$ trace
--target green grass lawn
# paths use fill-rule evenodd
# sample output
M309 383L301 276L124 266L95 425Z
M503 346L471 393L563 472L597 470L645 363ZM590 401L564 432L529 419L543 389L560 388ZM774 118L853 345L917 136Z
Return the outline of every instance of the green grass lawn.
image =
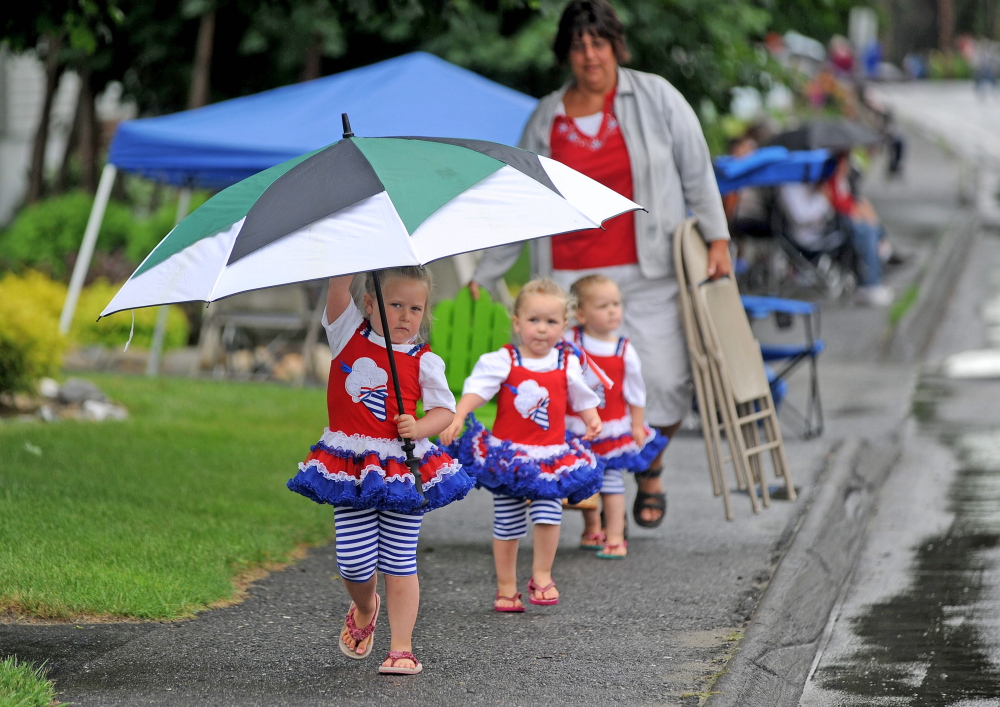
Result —
M37 669L26 663L19 661L15 656L0 660L0 705L7 707L59 707L65 703L55 704L55 691L53 685L45 677L43 669Z
M49 618L101 615L142 619L182 618L237 596L236 579L251 570L286 561L304 544L319 544L333 537L332 511L287 490L284 485L326 425L325 391L264 384L89 375L109 397L128 406L131 419L119 422L0 423L0 610Z

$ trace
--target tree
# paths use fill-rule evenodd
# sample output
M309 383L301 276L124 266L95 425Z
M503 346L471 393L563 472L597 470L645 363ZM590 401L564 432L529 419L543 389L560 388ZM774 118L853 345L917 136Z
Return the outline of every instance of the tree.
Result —
M43 0L20 7L18 13L7 13L2 20L2 38L15 51L38 50L45 63L46 78L41 115L33 143L27 202L31 203L41 199L44 189L44 158L48 142L48 132L53 98L63 72L70 63L86 62L110 42L114 28L123 19L116 0Z
M879 3L874 0L758 0L757 4L771 14L771 29L782 34L790 30L794 30L823 42L827 42L835 34L846 35L850 11L854 6L877 7Z

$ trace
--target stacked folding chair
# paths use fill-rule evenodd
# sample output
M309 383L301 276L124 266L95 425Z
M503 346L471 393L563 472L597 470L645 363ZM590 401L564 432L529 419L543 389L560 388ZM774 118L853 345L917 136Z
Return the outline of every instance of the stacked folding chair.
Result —
M680 304L714 493L723 497L726 519L734 518L725 471L728 463L739 488L747 491L754 513L771 504L765 471L769 459L774 478L784 481L787 497L794 501L795 492L788 467L775 408L759 345L750 328L735 281L731 278L707 279L708 251L693 219L687 219L674 233L674 261L680 288Z

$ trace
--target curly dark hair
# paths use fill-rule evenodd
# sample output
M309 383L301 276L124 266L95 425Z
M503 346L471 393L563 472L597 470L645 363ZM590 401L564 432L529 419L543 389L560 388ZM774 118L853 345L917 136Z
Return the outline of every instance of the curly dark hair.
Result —
M627 63L631 57L626 44L624 27L615 10L607 0L572 0L565 8L560 19L557 34L553 44L553 50L558 61L563 64L567 63L571 45L574 40L585 34L603 38L611 42L616 59L620 65Z

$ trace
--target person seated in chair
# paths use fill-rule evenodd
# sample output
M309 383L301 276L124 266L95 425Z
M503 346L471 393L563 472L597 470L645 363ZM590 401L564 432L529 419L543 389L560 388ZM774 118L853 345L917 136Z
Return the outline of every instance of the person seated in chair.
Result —
M854 256L855 271L859 284L857 295L858 303L871 306L888 306L893 300L893 291L882 284L882 262L879 252L879 243L885 235L870 204L861 207L850 198L850 191L840 184L834 185L835 180L847 179L839 167L827 181L819 183L789 183L779 187L779 200L788 221L790 235L797 245L807 253L827 252L846 242Z
M787 223L788 232L797 247L807 254L814 254L830 250L832 246L838 245L840 237L836 215L825 189L824 182L816 183L789 183L781 185L778 190L778 199Z
M892 249L886 237L885 229L870 201L857 193L857 179L853 177L849 153L845 151L837 154L837 163L833 173L824 185L824 191L833 210L847 226L853 248L857 256L857 271L859 286L856 300L861 304L872 306L887 306L893 301L894 293L890 288L882 283L883 264L891 259Z

